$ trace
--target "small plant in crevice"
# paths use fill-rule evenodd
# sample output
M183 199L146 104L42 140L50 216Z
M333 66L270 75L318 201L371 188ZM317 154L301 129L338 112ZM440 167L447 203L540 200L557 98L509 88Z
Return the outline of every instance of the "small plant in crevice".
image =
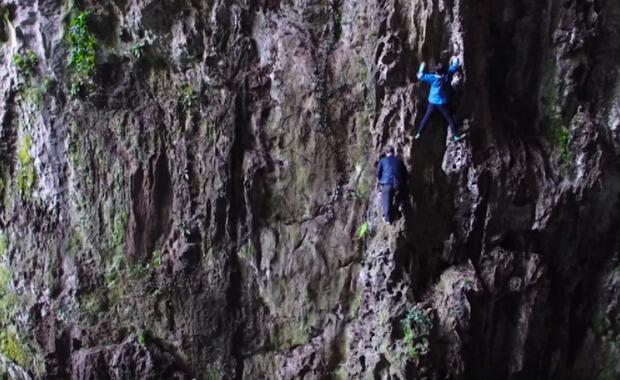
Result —
M129 48L130 53L134 58L139 59L141 58L143 54L143 50L145 46L145 43L141 41L142 42L137 42L132 45L130 49Z
M253 244L251 240L252 239L248 239L247 243L245 244L240 248L238 252L238 256L243 259L248 260L254 257L256 252Z
M560 157L561 161L564 165L568 165L573 159L572 153L570 150L570 133L568 128L565 127L560 130L558 140L559 145L560 149Z
M198 100L198 95L194 90L191 85L187 84L186 84L182 87L181 102L184 110L187 110L193 107L197 104Z
M568 168L573 160L573 154L570 148L570 132L569 128L565 126L559 121L555 121L552 126L550 131L549 136L550 141L555 149L557 149L559 155L559 159L564 169Z
M148 332L147 331L142 329L137 334L137 339L140 346L144 349L146 349L148 336Z
M545 134L547 139L551 145L552 149L559 154L559 160L563 170L567 170L574 157L570 149L570 131L564 121L560 99L558 92L557 77L557 67L552 65L549 73L549 77L546 81L544 92L546 95L543 99L544 112L545 118L542 122L546 125Z
M215 368L211 367L207 370L207 371L204 377L205 379L206 380L218 380L222 379L221 375L220 374Z
M367 221L363 223L358 230L358 236L361 240L362 239L367 235L369 228L369 224Z
M157 250L155 250L152 255L151 262L151 268L154 268L152 269L157 270L161 265L162 259L162 255L161 251Z
M401 325L403 329L405 343L407 347L407 351L410 357L414 359L426 355L429 351L429 338L432 328L432 321L429 315L417 305L416 305L408 311L405 317L401 321Z
M70 56L69 68L73 76L73 81L71 85L71 95L76 96L83 90L89 90L93 85L93 79L96 69L96 41L94 35L88 30L88 20L91 13L87 11L81 13L70 21L68 32L68 37Z
M35 73L39 60L38 56L33 51L29 50L22 54L18 53L13 56L12 60L18 71L26 75L30 75Z

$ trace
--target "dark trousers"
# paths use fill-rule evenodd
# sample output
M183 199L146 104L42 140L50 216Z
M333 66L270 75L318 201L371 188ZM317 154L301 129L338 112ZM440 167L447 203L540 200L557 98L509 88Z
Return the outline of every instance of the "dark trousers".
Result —
M435 109L438 109L446 120L447 121L452 134L455 136L458 134L454 121L446 105L438 105L429 103L425 114L418 128L417 133L421 134L430 120L430 118Z
M391 184L381 184L381 192L382 200L383 216L386 220L386 221L391 223L394 219L392 204L395 198L398 205L404 205L404 190L400 190L396 188Z

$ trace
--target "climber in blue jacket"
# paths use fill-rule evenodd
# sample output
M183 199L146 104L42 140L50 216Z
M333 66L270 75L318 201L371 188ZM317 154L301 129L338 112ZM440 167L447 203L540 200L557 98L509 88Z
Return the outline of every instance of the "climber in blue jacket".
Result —
M453 119L447 107L452 75L458 71L459 65L459 59L453 56L450 61L450 68L446 71L441 63L437 64L434 73L428 73L424 71L425 63L421 63L417 74L417 78L422 81L430 84L430 90L428 98L428 106L425 114L418 128L415 138L416 140L420 138L422 133L429 121L431 116L435 109L439 110L447 121L452 134L452 141L459 141L461 138L457 130Z
M385 150L385 156L379 162L377 170L377 177L381 192L382 197L383 217L384 222L391 224L393 220L392 207L393 200L396 194L397 202L399 205L399 210L403 208L406 195L407 183L407 170L402 160L395 156L395 151L393 147L389 146Z

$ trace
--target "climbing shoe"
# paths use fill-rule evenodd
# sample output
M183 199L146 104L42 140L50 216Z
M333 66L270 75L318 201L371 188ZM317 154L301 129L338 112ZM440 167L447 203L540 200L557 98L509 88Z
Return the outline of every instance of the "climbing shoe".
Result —
M421 136L420 133L418 133L414 136L414 140L419 140Z
M460 135L455 135L452 137L452 141L455 142L457 142L463 139L462 138Z

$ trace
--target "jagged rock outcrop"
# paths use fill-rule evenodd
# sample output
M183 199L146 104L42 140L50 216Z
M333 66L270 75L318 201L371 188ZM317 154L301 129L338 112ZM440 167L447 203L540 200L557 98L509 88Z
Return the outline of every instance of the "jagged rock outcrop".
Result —
M619 314L620 142L620 4L613 0L551 0L277 1L108 0L102 1L4 0L0 12L0 376L21 379L192 379L614 379L620 377ZM434 121L421 141L413 141L413 128L421 120L427 89L414 78L419 62L447 61L454 53L464 64L454 80L454 111L466 137L460 144L448 141L442 121ZM388 143L396 146L411 172L410 203L394 226L382 225L373 175L379 153Z

